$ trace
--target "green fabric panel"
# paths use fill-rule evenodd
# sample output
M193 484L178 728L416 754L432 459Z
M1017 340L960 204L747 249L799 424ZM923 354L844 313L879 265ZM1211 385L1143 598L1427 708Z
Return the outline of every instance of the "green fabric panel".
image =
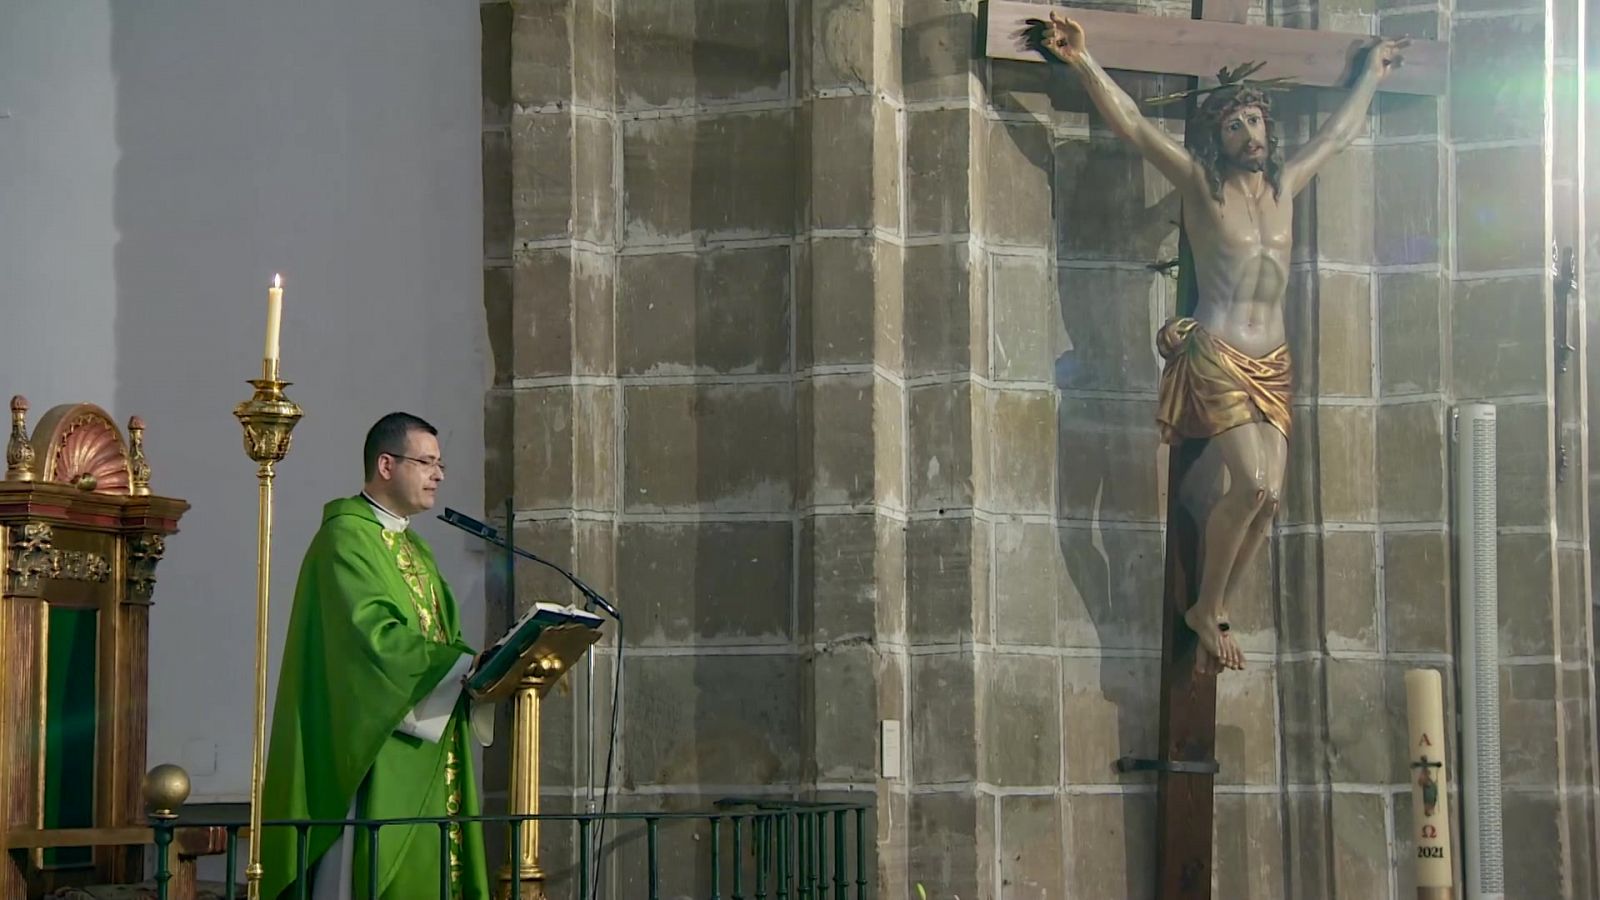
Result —
M48 611L48 635L46 681L45 768L44 822L46 828L93 827L94 821L95 745L97 710L97 610L51 606ZM92 851L88 847L47 849L43 857L47 867L84 865L92 861Z

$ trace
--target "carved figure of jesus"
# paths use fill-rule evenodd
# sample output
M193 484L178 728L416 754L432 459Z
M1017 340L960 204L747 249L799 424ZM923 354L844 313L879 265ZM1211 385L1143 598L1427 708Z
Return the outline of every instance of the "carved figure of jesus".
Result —
M1200 528L1199 599L1184 615L1206 652L1195 655L1201 674L1244 668L1243 652L1229 633L1227 597L1266 538L1279 504L1290 430L1291 362L1285 339L1284 304L1291 252L1293 200L1326 161L1356 138L1380 81L1399 63L1406 40L1380 40L1369 52L1348 97L1310 141L1283 161L1266 92L1242 82L1212 90L1190 122L1187 148L1140 114L1138 106L1089 55L1083 27L1053 11L1048 22L1034 20L1039 48L1074 69L1094 104L1114 132L1160 171L1181 193L1183 218L1192 252L1198 302L1192 316L1170 320L1159 331L1156 344L1165 361L1160 387L1158 421L1165 443L1209 438L1206 448L1179 486L1179 498Z

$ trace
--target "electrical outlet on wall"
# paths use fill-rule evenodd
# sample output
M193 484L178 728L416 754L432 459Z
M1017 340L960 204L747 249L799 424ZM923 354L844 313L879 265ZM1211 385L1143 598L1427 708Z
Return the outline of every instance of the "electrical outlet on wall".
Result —
M882 778L893 779L901 777L902 742L901 737L901 723L897 720L882 720L881 725L881 761L880 766Z

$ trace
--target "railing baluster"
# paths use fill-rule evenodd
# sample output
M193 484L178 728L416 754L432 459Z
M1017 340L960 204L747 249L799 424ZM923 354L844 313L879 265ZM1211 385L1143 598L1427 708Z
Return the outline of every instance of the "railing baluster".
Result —
M816 814L817 826L816 833L820 851L819 864L817 868L818 892L818 897L831 897L831 886L828 876L828 862L830 855L830 845L828 839L827 830L828 814L824 811L820 811Z
M378 900L379 844L379 832L381 825L373 824L367 826L369 834L368 878L367 895L368 900Z
M826 837L823 826L823 814L819 812L810 816L812 827L813 862L812 871L812 893L815 898L825 897L827 893L827 886L824 874L826 870Z
M775 896L778 890L779 874L778 850L780 837L778 815L769 812L764 827L764 846L763 851L765 856L767 877L764 881L762 900L768 900L769 894Z
M647 835L648 877L648 892L649 900L659 900L658 845L658 820L653 817L646 817Z
M835 895L838 900L845 900L848 888L848 874L846 864L846 833L847 823L845 810L841 809L836 811L833 817L834 823L834 859Z
M733 855L734 865L732 871L733 879L731 900L744 900L742 889L742 863L741 816L732 816L733 834Z
M802 809L798 814L800 857L799 873L800 877L799 894L801 900L814 900L814 881L812 877L815 851L812 833L812 817Z
M169 858L170 846L173 840L173 830L170 818L162 818L152 815L152 823L156 854L155 862L156 866L155 878L158 900L167 900L171 875Z
M855 810L856 846L856 864L857 882L856 900L867 900L867 894L868 882L866 872L867 860L866 856L865 807L860 807Z
M769 852L771 841L770 831L772 822L770 816L758 814L753 821L753 838L756 850L755 893L756 900L768 900L767 889L768 880Z
M776 826L778 834L775 850L777 855L778 882L777 891L779 900L788 900L790 892L791 833L790 822L791 814L785 810L777 820Z
M794 869L795 879L794 894L801 900L811 900L811 891L806 889L806 872L811 861L806 855L806 833L809 829L806 823L806 813L796 812L794 823Z
M298 900L308 900L309 892L308 863L309 826L304 824L296 824L295 828L296 832L296 871L297 894Z
M816 866L816 881L819 897L834 897L834 883L827 878L827 858L831 852L827 843L827 810L823 810L816 815L816 846L818 846L818 866Z
M590 886L590 872L589 868L590 846L590 819L579 819L580 869L579 876L580 888L578 900L589 900Z
M451 895L449 823L441 821L438 825L439 831L439 865L440 869L439 884L439 900L453 900Z
M229 826L227 830L226 851L226 875L224 900L236 900L236 880L237 862L238 826Z
M808 848L808 863L806 867L807 893L812 900L818 900L819 896L815 875L820 851L815 831L815 815L809 811L802 812L802 819L805 828Z
M816 877L816 887L813 894L820 900L831 900L831 881L828 875L831 850L827 827L828 815L825 810L814 814L816 824L814 829L818 850L815 867Z
M720 817L711 817L710 822L711 900L720 900Z
M811 895L818 898L827 897L827 856L827 835L822 833L822 813L811 816L811 869L816 875Z
M765 847L769 868L769 880L768 889L771 896L777 899L781 884L779 871L780 867L779 856L779 849L781 845L781 828L778 814L769 812L769 816L766 829Z
M812 893L814 898L821 898L826 896L827 889L826 880L822 873L825 872L827 847L825 831L822 826L823 814L816 813L809 816L812 821L813 863Z
M508 852L511 860L510 867L512 875L510 885L510 894L511 900L521 900L520 853L520 836L523 823L522 819L518 818L511 821L511 838Z

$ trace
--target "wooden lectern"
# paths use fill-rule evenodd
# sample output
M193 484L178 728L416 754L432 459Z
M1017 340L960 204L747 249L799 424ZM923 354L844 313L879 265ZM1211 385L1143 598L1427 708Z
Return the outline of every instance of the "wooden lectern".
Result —
M145 775L148 692L148 619L156 566L188 503L150 494L150 469L143 454L143 424L136 416L128 424L128 440L102 408L89 404L60 405L46 412L29 439L26 399L13 397L5 476L0 483L0 546L5 554L0 606L0 831L8 857L0 866L0 898L34 898L66 886L139 881L148 836L141 785Z

